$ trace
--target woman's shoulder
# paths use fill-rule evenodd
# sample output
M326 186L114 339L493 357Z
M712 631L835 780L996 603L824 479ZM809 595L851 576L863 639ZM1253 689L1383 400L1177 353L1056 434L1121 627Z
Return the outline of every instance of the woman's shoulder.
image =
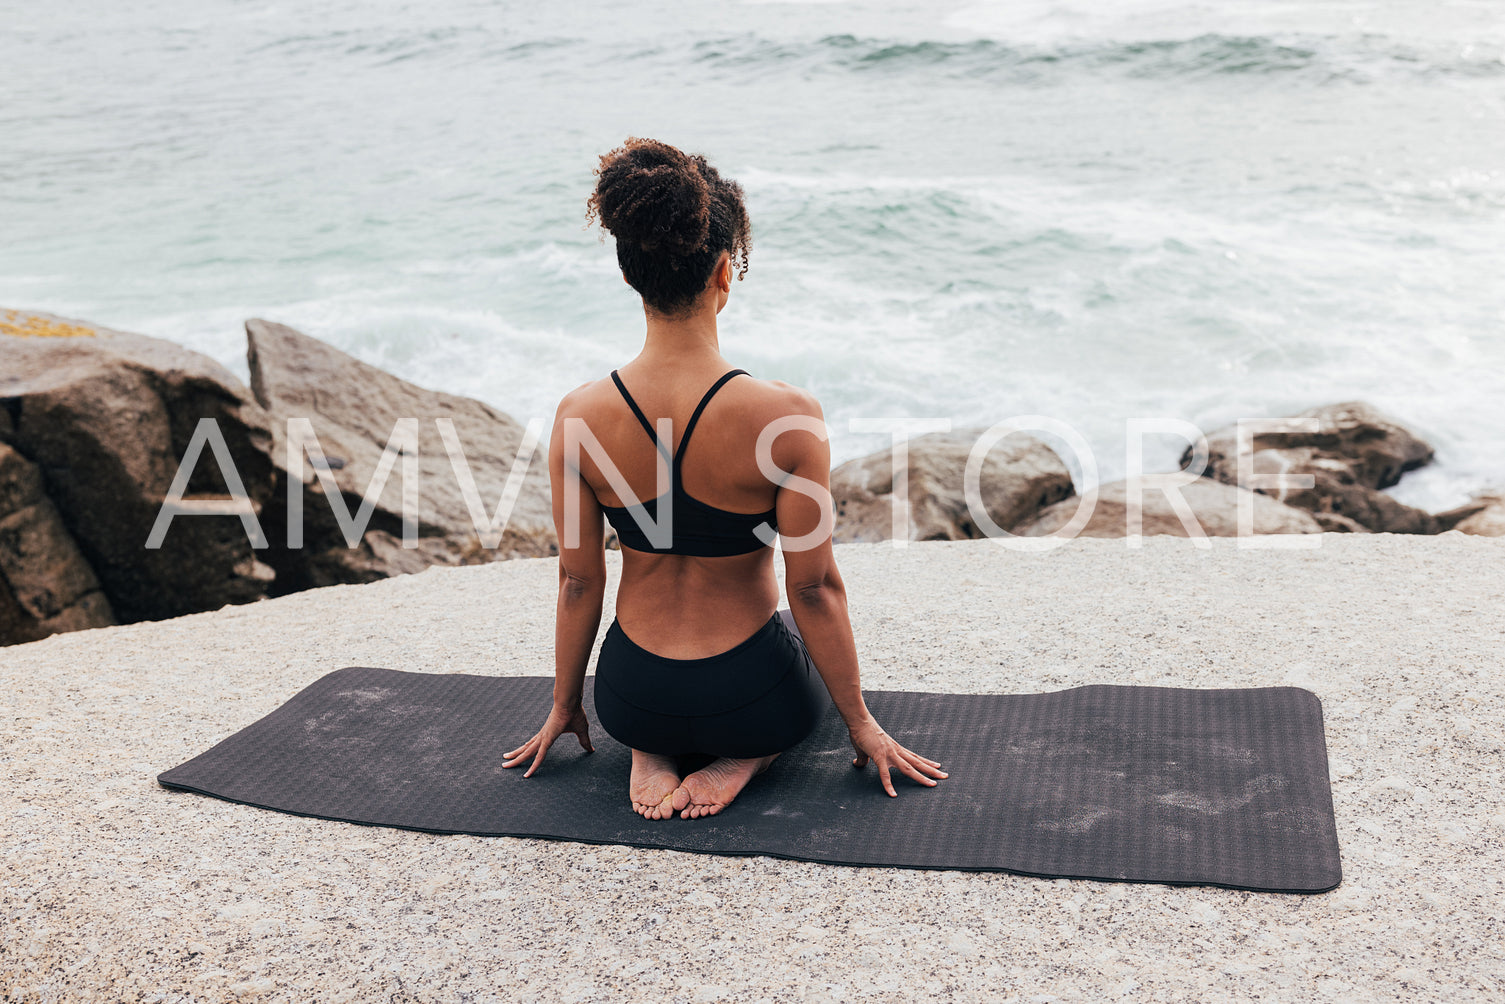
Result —
M747 403L760 415L768 419L791 415L801 415L823 418L819 402L813 393L802 387L777 379L752 378L745 382Z
M556 410L556 419L585 416L603 401L606 392L616 393L613 382L609 376L584 382L565 393L562 397Z
M823 419L821 407L815 395L806 389L779 379L759 378L747 373L743 378L727 382L718 395L733 403L735 410L745 412L745 417L760 417L768 419L789 415L805 415ZM555 418L583 417L602 407L614 407L620 396L613 380L609 375L579 384L562 396Z

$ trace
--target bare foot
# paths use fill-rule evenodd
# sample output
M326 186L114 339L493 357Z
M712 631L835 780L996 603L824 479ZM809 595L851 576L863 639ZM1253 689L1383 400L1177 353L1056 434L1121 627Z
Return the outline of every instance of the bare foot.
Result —
M778 754L761 758L747 759L721 758L684 778L672 795L672 808L680 811L681 818L690 819L717 814L735 799L751 778L767 769Z
M672 804L673 796L680 784L677 766L673 758L644 752L634 749L629 791L634 810L647 819L666 819L673 815L675 809Z

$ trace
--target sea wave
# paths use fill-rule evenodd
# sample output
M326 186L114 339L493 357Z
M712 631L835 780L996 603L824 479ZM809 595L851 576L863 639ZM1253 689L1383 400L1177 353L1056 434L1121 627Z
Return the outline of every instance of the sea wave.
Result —
M1250 36L1209 33L1187 38L1073 41L1042 45L983 38L961 41L884 39L845 34L827 36L811 41L782 41L754 33L693 43L689 58L698 65L730 70L797 66L809 72L830 71L890 74L931 73L953 79L1002 79L1037 83L1066 79L1081 73L1119 72L1130 77L1153 79L1228 77L1300 76L1318 83L1344 82L1363 83L1386 77L1492 78L1505 76L1505 45L1482 42L1465 46L1403 42L1383 34Z
M1057 84L1081 74L1115 73L1145 79L1254 78L1306 79L1318 83L1364 83L1385 79L1493 79L1505 76L1505 36L1482 34L1467 41L1366 30L1247 32L1214 29L1180 33L1167 25L1163 35L1098 36L1044 35L1027 30L966 39L938 24L935 38L855 34L791 35L771 27L718 37L683 40L636 36L600 40L570 33L527 38L502 25L473 22L429 25L382 23L287 33L267 32L265 26L250 35L243 55L259 59L330 60L368 67L390 67L406 62L451 67L525 62L549 72L576 58L603 65L651 62L682 71L686 67L756 76L778 71L804 76L832 73L938 76L943 79Z
M1402 482L1412 500L1441 509L1505 472L1500 221L1505 205L1502 139L1480 125L1505 93L1505 30L1491 4L1380 0L1003 0L959 7L916 0L719 7L716 19L685 21L681 3L530 5L515 1L188 8L175 0L93 3L31 6L0 42L10 73L0 183L10 187L0 266L0 301L160 335L209 353L244 375L244 318L282 320L420 384L484 399L519 417L549 415L563 392L620 364L642 345L642 305L618 275L612 246L581 226L595 158L628 135L653 135L706 153L746 187L756 235L752 270L721 316L726 356L753 373L810 387L830 415L837 462L884 445L847 430L853 415L949 415L958 426L1034 412L1072 423L1094 446L1105 477L1123 465L1125 417L1169 414L1205 427L1362 396L1434 440L1440 463ZM1154 463L1173 466L1181 444L1166 443Z

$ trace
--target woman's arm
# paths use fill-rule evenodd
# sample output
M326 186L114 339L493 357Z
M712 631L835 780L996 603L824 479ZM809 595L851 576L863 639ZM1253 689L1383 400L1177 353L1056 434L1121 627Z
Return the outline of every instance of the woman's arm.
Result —
M584 420L572 412L574 391L561 402L550 439L549 462L553 518L559 543L558 596L556 607L554 706L572 709L581 705L584 678L601 620L606 582L603 512L595 494L577 467L567 466L565 453L566 419ZM579 523L574 547L566 546L571 535L567 531L566 499L572 495Z
M863 768L870 758L878 766L880 779L888 794L896 795L889 773L894 768L928 787L947 776L939 764L904 748L885 733L868 710L862 695L855 642L848 613L845 587L835 563L831 537L830 457L827 440L808 431L796 430L781 435L772 446L773 461L787 476L776 497L776 509L785 567L786 590L790 608L805 645L844 720L857 754L854 765ZM822 411L814 396L793 387L790 412L824 423Z
M577 389L564 397L557 411L549 447L549 465L553 515L559 547L555 640L555 678L552 709L542 729L524 745L506 754L503 767L512 767L532 758L524 777L531 776L542 762L551 744L565 732L573 732L587 751L593 751L582 701L584 679L601 619L606 581L603 513L593 492L577 468L567 466L565 455L565 420L572 417ZM568 533L566 503L572 499L579 518L577 535ZM576 546L567 546L573 535Z

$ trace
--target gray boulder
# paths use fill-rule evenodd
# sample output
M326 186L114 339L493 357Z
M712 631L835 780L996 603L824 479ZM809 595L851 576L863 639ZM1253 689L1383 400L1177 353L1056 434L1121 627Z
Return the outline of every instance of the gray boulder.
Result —
M1262 495L1201 477L1194 482L1177 488L1206 536L1237 536L1239 532L1239 504L1247 499L1253 503L1253 527L1255 534L1321 533L1323 528L1311 514ZM1069 524L1081 505L1093 504L1092 516L1076 536L1117 538L1127 536L1128 497L1126 480L1103 485L1077 499L1059 502L1043 510L1036 518L1013 531L1021 536L1038 537L1052 534ZM1142 533L1146 536L1166 535L1187 537L1191 535L1171 504L1164 488L1168 479L1179 476L1162 474L1143 477Z
M121 621L165 618L265 597L274 573L258 559L241 519L233 515L176 517L158 549L144 546L200 418L215 419L255 511L272 492L271 434L263 411L235 377L211 359L165 341L38 313L0 310L0 410L7 414L3 438L14 450L38 467L48 496ZM207 448L193 469L187 497L225 497L227 481Z
M451 420L489 523L520 449L525 427L483 402L418 387L285 325L254 319L246 323L251 385L257 401L270 413L279 488L268 507L268 532L274 544L266 559L278 569L278 592L339 583L365 582L431 567L556 554L545 445L538 444L497 547L483 545L435 419ZM341 530L314 465L322 465L335 483L348 512L355 514L399 419L416 419L418 489L417 548L403 547L403 462L397 456L362 538L351 548ZM286 547L287 419L308 418L323 457L305 461L301 477L304 538L301 549Z
M1292 429L1259 434L1252 443L1252 464L1255 475L1290 476L1311 475L1315 480L1314 488L1259 488L1255 490L1316 514L1334 514L1343 520L1330 520L1331 529L1420 534L1438 533L1441 528L1430 513L1400 503L1380 490L1397 484L1404 473L1426 465L1433 459L1433 447L1390 418L1364 402L1345 402L1302 411L1296 418L1316 418L1319 427L1313 432ZM1237 428L1231 426L1208 435L1209 463L1205 475L1232 485L1238 485ZM1188 449L1181 460L1184 467L1190 464L1192 451Z
M97 580L44 491L40 471L13 449L0 441L0 646L31 641L59 632L112 625L116 621ZM6 432L7 420L0 420L0 437Z
M972 428L923 435L908 441L908 540L951 540L984 537L968 510L964 494L964 474L969 453L986 428ZM1039 510L1074 494L1070 471L1052 449L1035 438L1015 434L995 444L984 460L979 480L980 500L992 521L1007 532ZM834 542L873 542L892 539L894 471L890 448L839 465L830 474L835 515Z

